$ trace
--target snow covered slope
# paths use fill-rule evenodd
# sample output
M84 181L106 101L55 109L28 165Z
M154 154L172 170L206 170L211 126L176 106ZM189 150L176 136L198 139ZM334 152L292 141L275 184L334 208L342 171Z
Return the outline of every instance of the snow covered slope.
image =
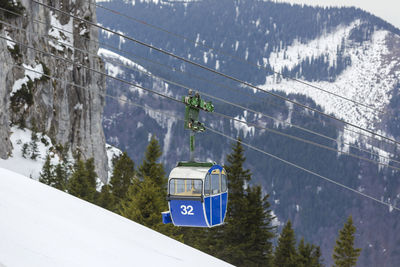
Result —
M53 144L50 138L42 133L35 133L38 138L36 143L37 147L37 157L34 159L31 158L31 147L28 146L32 141L32 131L28 129L21 129L16 126L12 126L10 138L12 145L12 152L9 158L5 160L0 158L0 167L6 169L10 170L27 177L37 180L39 180L41 170L45 162L48 153L51 157L51 162L54 166L59 163L60 159L57 153L55 153L55 144ZM108 179L110 179L112 171L112 158L121 154L122 151L106 143L106 150L108 161ZM27 155L23 156L23 145L27 145ZM74 160L71 152L69 152L69 161L73 162ZM99 187L103 184L99 178Z
M37 141L37 153L38 155L36 159L31 159L29 155L25 157L23 156L22 149L23 145L32 142L31 135L32 135L32 131L28 129L21 129L15 126L11 127L11 134L10 139L13 147L12 154L7 160L0 159L0 167L13 171L27 177L30 177L37 180L39 179L40 172L44 164L46 157L47 153L49 153L49 150L53 145L50 138L48 136L38 133L39 140ZM56 164L59 162L59 158L56 154L52 153L52 164ZM43 138L47 145L46 145L39 139Z
M76 266L108 266L228 266L228 264L131 221L101 208L28 178L7 170L0 168L0 267L9 267L28 266L33 267Z

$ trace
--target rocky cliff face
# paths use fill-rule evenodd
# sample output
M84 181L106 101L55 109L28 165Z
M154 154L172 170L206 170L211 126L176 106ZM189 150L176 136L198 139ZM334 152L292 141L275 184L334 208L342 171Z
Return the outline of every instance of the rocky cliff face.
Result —
M4 159L8 157L11 151L11 144L9 140L10 130L10 124L19 124L46 134L52 138L54 143L70 146L72 151L79 151L85 159L94 157L97 172L101 180L106 181L107 177L107 158L105 150L105 140L102 128L101 121L105 99L101 94L105 92L105 81L103 77L78 65L50 56L20 45L1 39L0 47L0 157ZM97 54L98 46L90 40L97 40L98 36L97 29L63 14L53 11L30 0L21 0L24 10L20 10L21 16L17 15L10 16L2 12L2 16L10 25L4 25L1 29L1 35L24 44L100 71L105 71L102 61L98 58L91 57L81 51L87 51L93 54ZM53 1L47 0L42 2L54 7L91 21L96 21L96 15L93 1L75 0L59 0ZM50 79L37 72L57 77L59 79ZM72 84L82 86L77 87Z

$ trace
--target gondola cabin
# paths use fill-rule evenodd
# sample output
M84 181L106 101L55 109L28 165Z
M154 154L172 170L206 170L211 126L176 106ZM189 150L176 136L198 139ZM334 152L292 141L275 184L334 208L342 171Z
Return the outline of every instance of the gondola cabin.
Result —
M176 226L201 227L213 227L223 224L226 214L228 198L228 193L226 171L222 166L210 163L180 162L170 173L168 181L168 194L167 198L170 210L162 213L163 223L172 223Z

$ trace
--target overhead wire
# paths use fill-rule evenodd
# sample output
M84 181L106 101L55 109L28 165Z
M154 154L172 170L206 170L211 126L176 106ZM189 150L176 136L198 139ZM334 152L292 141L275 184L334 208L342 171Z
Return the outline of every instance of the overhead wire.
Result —
M168 99L176 102L181 103L181 101L175 98L165 95L162 94L156 91L143 87L138 84L133 83L113 76L108 74L89 67L83 64L55 55L49 52L43 51L41 50L17 41L0 36L0 39L3 39L10 42L13 42L29 49L31 49L35 51L55 58L61 60L68 62L74 65L82 67L88 70L96 73L100 75L104 75L105 77L110 78L115 80L132 86L151 93Z
M400 208L396 206L384 201L352 188L334 180L323 175L317 173L299 165L279 157L250 144L232 137L210 127L206 126L204 127L212 132L228 139L235 142L239 142L243 145L253 150L261 153L293 167L294 167L338 186L342 188L374 201L395 210L400 211ZM150 107L139 104L129 100L117 97L104 93L96 92L101 96L106 97L132 105L138 107L165 115L170 118L171 117L184 122L185 120L178 116L174 114L170 114ZM81 85L75 84L59 78L35 70L29 69L23 66L16 64L10 64L17 68L28 70L35 73L40 74L45 77L68 84L75 87L80 88L89 92L93 92L91 90Z
M42 6L69 16L76 19L84 22L90 25L111 33L141 45L162 53L177 59L208 71L233 81L237 82L261 92L274 96L281 99L285 101L304 108L327 117L350 126L381 138L399 145L400 142L396 140L362 127L338 118L332 115L323 112L316 109L292 100L278 94L265 90L246 82L234 77L215 70L201 64L192 61L185 58L159 48L147 43L113 30L109 29L106 27L102 26L64 11L46 4L33 0L31 1L34 2Z
M205 44L205 42L198 41L194 41L182 35L173 32L139 19L132 17L134 16L127 15L121 12L111 9L99 4L95 3L95 6L103 9L120 16L124 17L128 19L160 31L164 32L168 34L192 43L198 46L202 46L210 50L229 57L247 65L257 67L258 69L262 68L269 72L279 75L286 79L292 80L299 83L326 93L342 99L364 107L380 113L384 113L384 112L371 106L365 104L349 98L327 90L304 81L296 78L291 77L280 72L276 71L272 68L269 69L265 66L245 60L232 54L210 46Z
M216 85L222 88L225 88L231 90L239 91L238 89L226 86L226 85L212 81L196 75L180 70L152 60L136 55L132 53L110 45L82 36L82 38L90 42L101 45L134 57L135 58L144 61L157 65L170 70L174 72L179 72L190 77L193 77L204 82ZM337 140L333 138L316 132L294 124L286 121L280 120L271 116L261 113L263 116L280 122L302 130L316 135L322 137L326 138L339 144ZM343 130L354 133L361 136L368 138L372 138L376 140L381 141L374 136L367 135L361 132L358 132L348 128L344 127ZM358 150L369 153L376 156L373 152L357 147L345 142L341 144L347 145ZM51 26L55 29L71 34L74 33L56 26ZM17 16L22 16L22 15L8 10L0 7L0 11L1 10L8 12ZM245 90L240 92L246 94L249 96L258 100L260 99L253 94L247 93ZM46 23L39 20L33 19L34 22L39 23L46 25ZM209 97L218 98L203 92L203 94ZM281 107L273 103L267 103L270 105L281 108ZM3 23L12 27L16 27L12 25L4 22ZM162 77L151 74L154 76L163 79ZM142 70L138 69L139 72L143 72ZM315 117L311 116L312 119L316 119ZM63 43L64 46L68 44ZM149 75L148 72L144 74ZM259 114L261 112L255 111ZM386 156L379 156L384 158Z
M252 123L240 120L230 116L225 115L221 113L214 112L214 114L231 120L261 129L283 136L299 141L313 145L322 148L340 153L363 160L397 170L400 170L400 168L378 161L375 161L346 151L342 151L328 146L322 145L318 143L298 137L294 136L284 133L265 127ZM183 104L180 100L160 93L131 82L124 80L94 69L68 59L41 50L27 45L17 41L0 36L0 38L10 42L13 42L27 48L35 51L55 58L61 60L65 61L77 66L83 67L98 74L103 75L107 77L140 89L182 104ZM77 48L75 49L79 51L81 49ZM86 51L82 51L82 52L86 53Z
M241 93L260 101L259 97L255 95L242 90L242 91L232 87L227 86L223 84L213 81L204 78L188 72L163 64L162 63L145 58L118 48L100 43L105 46L133 57L138 62L144 61L167 69L173 72L178 72L182 74L216 86ZM337 142L337 140L333 138L316 132L308 129L286 121L280 120L279 119L265 114L259 111L254 111L258 114L261 114L265 117L269 118L305 131L331 140L332 141ZM344 127L343 131L354 133L360 136L375 140L380 141L376 136L364 134L363 132L355 131L351 129ZM223 99L206 93L202 91L202 94L215 99ZM280 108L282 107L272 102L268 102L268 105ZM318 120L317 118L308 113L305 115L310 116L311 119ZM364 151L370 153L370 151L366 151L361 148L353 146L353 148L359 149L360 151ZM166 79L160 76L154 74L150 74L161 79L166 80ZM143 72L142 70L138 70L139 72ZM261 101L265 104L264 100ZM247 111L250 111L249 107ZM346 145L346 142L342 143ZM236 106L239 104L235 104Z
M298 137L265 127L261 126L257 124L244 121L235 118L218 112L212 113L224 118L261 129L279 135L309 144L322 148L333 151L363 160L390 168L400 170L400 168L395 167L388 164L382 163L380 161L376 161L357 155L353 154L349 152L340 150L324 145L302 138ZM61 60L84 67L99 74L104 75L109 78L112 78L116 80L155 94L162 97L182 103L182 102L174 98L158 93L155 91L127 81L123 79L115 78L115 77L99 71L93 69L81 64L75 63L72 61L55 55L51 53L40 50L26 45L20 42L14 41L10 39L0 36L0 38L4 39L11 42L17 43L29 49L33 49L36 51L46 55L54 57ZM263 114L258 112L230 102L220 98L216 98L218 100L244 109L257 114ZM76 50L95 57L99 56L89 52L64 43L63 44ZM24 31L29 34L34 34L20 27L17 27L0 20L2 24ZM372 155L384 158L390 161L400 163L399 161L382 156L378 154L374 154L369 151L365 151ZM166 81L176 85L189 90L194 90L193 88L187 87L183 85L168 80ZM35 35L52 40L49 36ZM152 76L144 71L144 74ZM61 43L59 40L53 40L55 41ZM126 66L122 63L121 66ZM214 97L210 95L210 97L215 98Z

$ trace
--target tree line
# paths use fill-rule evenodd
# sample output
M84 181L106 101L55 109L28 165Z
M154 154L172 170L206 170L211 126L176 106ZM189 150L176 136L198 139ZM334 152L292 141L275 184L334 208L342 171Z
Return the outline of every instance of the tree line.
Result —
M227 164L224 166L227 172L229 192L229 199L226 219L224 225L216 228L184 228L162 223L161 212L168 210L166 198L167 194L167 179L163 164L159 162L162 152L157 139L153 137L150 141L145 152L141 165L136 168L134 163L125 151L113 159L113 170L109 184L104 184L98 192L97 176L92 158L85 161L76 154L74 163L68 162L67 148L61 148L60 161L57 165L52 164L51 155L47 155L39 178L41 182L100 206L200 250L237 266L272 266L287 267L294 266L315 267L324 266L320 248L316 245L307 243L303 237L298 243L290 220L285 224L279 236L277 226L273 224L275 218L268 202L268 195L264 195L260 186L251 184L252 176L250 170L243 168L245 161L244 150L239 140L233 145L231 154L227 155ZM342 230L340 230L332 256L336 266L350 267L355 266L361 250L354 247L354 235L356 230L350 215Z

